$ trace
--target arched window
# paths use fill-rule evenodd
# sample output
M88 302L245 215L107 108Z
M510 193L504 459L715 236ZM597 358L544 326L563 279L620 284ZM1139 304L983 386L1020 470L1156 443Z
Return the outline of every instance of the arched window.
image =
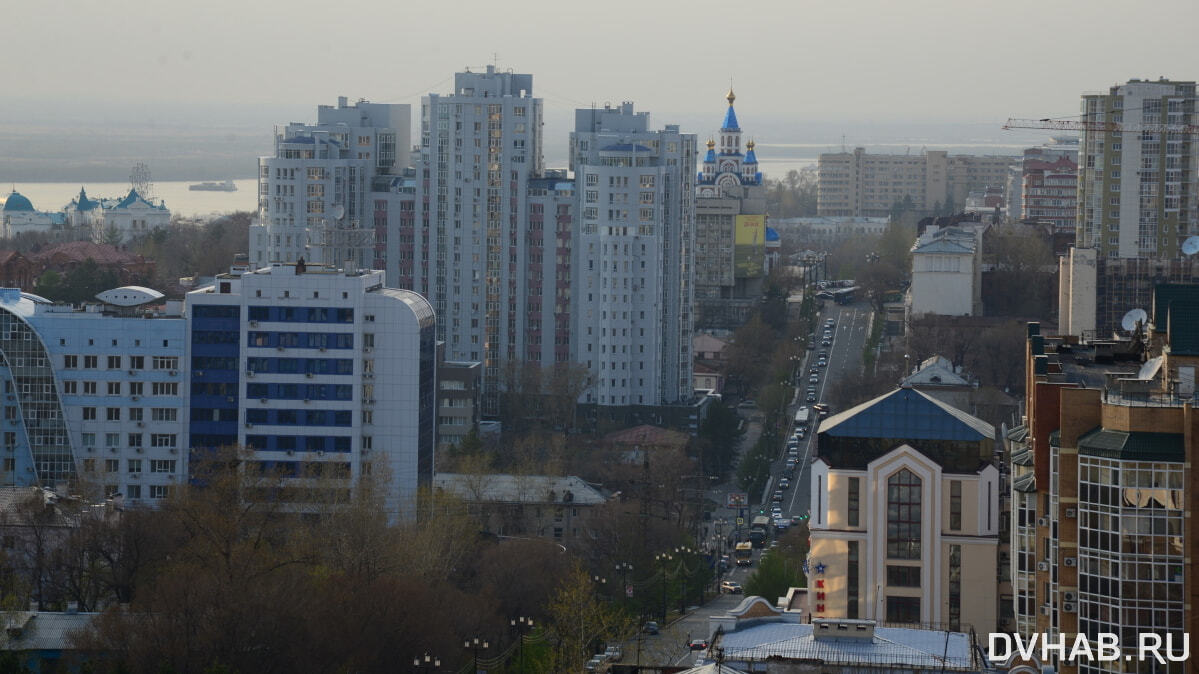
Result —
M887 557L891 559L921 559L920 539L921 533L921 479L905 468L890 476L887 481L888 522L887 533Z

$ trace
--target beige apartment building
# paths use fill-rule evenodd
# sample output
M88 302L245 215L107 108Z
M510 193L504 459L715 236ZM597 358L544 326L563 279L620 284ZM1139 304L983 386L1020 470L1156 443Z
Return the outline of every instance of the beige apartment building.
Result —
M827 153L819 156L818 216L876 217L889 215L894 202L910 196L918 210L932 212L949 204L960 210L970 191L990 186L1003 187L1006 183L1009 169L1022 163L1020 157L998 156L949 155L946 151L927 151L914 155L869 154L859 146L853 152Z
M994 632L998 625L1001 474L993 458L994 427L916 389L901 388L828 418L821 426L817 441L818 457L812 466L811 547L808 565L809 609L813 618L862 618L900 624L941 624L954 631Z

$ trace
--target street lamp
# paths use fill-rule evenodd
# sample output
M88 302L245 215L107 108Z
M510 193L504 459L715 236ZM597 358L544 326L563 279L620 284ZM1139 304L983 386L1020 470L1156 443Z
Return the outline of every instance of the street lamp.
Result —
M592 577L593 582L596 584L596 594L602 596L603 594L603 588L606 587L607 579L594 574Z
M425 672L440 668L441 664L440 659L435 656L431 657L428 653L424 653L423 660L419 656L414 658L413 663L414 669Z
M674 558L668 553L661 553L655 556L655 560L660 563L661 567L662 581L662 621L665 625L667 618L667 591L666 564Z
M475 637L471 640L464 641L464 648L468 650L473 650L473 671L477 673L478 669L479 653L480 649L485 650L489 648L489 644L487 640Z
M675 549L674 553L680 557L680 565L682 584L682 592L680 598L680 614L685 613L685 608L687 592L687 578L689 571L686 564L686 561L683 555L693 554L694 550L686 546L680 546Z
M634 568L632 564L627 562L616 563L615 568L616 572L621 575L622 581L621 593L627 598L629 595L630 586L628 584L628 575L632 572Z
M524 630L532 631L534 622L532 618L523 616L510 620L510 625L516 630L519 641L518 649L519 651L519 670L522 674L525 671L523 653Z

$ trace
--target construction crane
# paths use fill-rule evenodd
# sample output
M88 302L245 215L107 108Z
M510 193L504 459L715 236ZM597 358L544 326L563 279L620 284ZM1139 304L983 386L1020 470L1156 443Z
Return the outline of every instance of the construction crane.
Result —
M1029 119L1009 118L1002 128L1006 130L1015 129L1080 130L1096 132L1121 132L1180 133L1192 135L1199 135L1199 126L1186 124L1134 123L1048 119Z

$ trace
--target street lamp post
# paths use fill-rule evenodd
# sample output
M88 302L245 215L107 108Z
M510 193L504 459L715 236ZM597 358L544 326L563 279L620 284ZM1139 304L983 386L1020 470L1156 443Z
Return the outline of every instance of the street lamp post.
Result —
M464 648L468 650L473 650L473 671L477 673L478 669L479 653L480 649L485 650L489 648L489 644L487 640L475 637L471 640L464 641Z
M596 592L598 596L603 597L603 588L606 588L607 579L597 575L593 575L592 579L596 586Z
M680 574L682 581L682 592L680 596L680 615L684 614L686 609L687 583L688 570L686 564L686 560L685 556L694 553L694 550L685 546L675 548L674 553L680 557Z
M440 668L441 664L439 658L435 656L430 656L427 652L423 656L423 660L419 656L414 658L413 665L415 670L426 672Z
M655 560L659 562L661 567L662 581L662 620L664 626L667 619L667 589L666 564L674 558L668 553L661 553L655 556Z
M615 571L621 575L622 583L620 591L623 596L627 599L629 595L628 575L633 571L633 564L626 562L622 562L615 565Z
M527 629L532 632L534 620L530 617L522 617L524 616L509 620L511 625L516 631L519 642L518 646L519 656L519 672L523 674L525 670L523 654L524 630Z

